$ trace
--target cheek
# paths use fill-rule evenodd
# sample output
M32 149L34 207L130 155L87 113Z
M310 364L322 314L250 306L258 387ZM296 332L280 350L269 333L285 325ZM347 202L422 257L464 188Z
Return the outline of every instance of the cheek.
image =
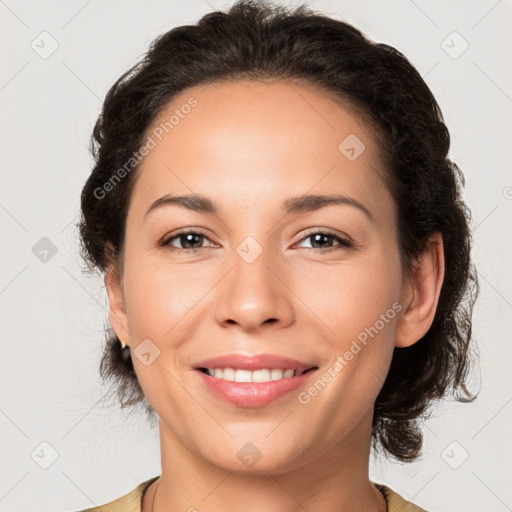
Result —
M309 272L301 274L300 278L295 279L294 289L299 297L318 317L325 325L331 337L338 339L342 342L349 338L355 337L365 329L375 324L400 298L401 284L401 277L397 261L382 262L376 257L374 262L368 259L364 261L352 261L332 266L326 265L318 265ZM396 316L393 311L387 316Z
M126 300L126 307L131 336L135 336L135 345L143 338L150 338L159 346L169 330L179 331L184 319L194 315L194 309L215 283L215 277L212 272L200 266L174 265L161 256L155 257L143 255L132 254L131 258L126 260L124 285Z
M125 261L124 283L126 302L126 309L130 335L135 352L132 356L137 377L146 397L154 409L160 412L168 408L175 410L185 406L189 399L176 379L175 371L183 365L180 359L180 346L190 339L196 312L194 308L206 293L204 279L197 279L197 274L180 266L173 266L159 258L160 261L143 254L132 253ZM150 360L148 364L136 356L143 352L143 346L148 348ZM142 345L144 340L150 340L151 344ZM164 395L162 389L167 390Z
M398 255L394 253L385 258L382 252L375 251L363 257L357 257L336 263L324 263L320 261L296 260L281 268L281 275L287 287L276 284L276 292L285 294L295 310L297 324L314 323L341 350L348 343L376 323L400 297L401 279ZM132 252L125 262L124 284L130 332L135 338L135 344L145 338L154 339L158 346L170 329L176 334L186 327L198 311L208 307L214 308L223 297L215 296L215 285L224 274L226 269L219 261L207 260L175 264L169 262L162 253L148 255L142 253ZM389 322L386 327L395 323Z

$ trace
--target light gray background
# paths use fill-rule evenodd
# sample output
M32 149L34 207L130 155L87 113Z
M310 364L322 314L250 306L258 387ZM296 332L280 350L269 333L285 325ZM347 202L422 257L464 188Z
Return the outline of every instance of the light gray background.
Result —
M2 58L0 79L1 131L1 156L0 222L2 230L2 259L0 275L0 302L2 338L0 416L1 448L0 511L61 511L76 510L111 501L160 472L159 431L147 424L144 416L131 416L107 400L98 373L107 303L101 277L81 275L76 226L80 191L92 165L86 147L103 98L111 84L144 53L154 37L174 26L197 21L201 15L214 9L224 9L232 3L212 0L133 2L85 0L33 2L9 0L0 2ZM380 461L372 462L371 475L430 511L501 512L512 508L510 426L512 422L511 353L512 284L509 263L512 252L510 230L512 204L511 147L512 77L510 71L512 2L508 0L451 1L437 0L361 1L315 0L308 5L356 25L375 40L391 44L403 52L421 72L439 102L452 136L451 158L461 167L467 179L465 197L474 215L475 256L480 272L481 294L475 310L474 331L480 345L482 390L475 404L442 403L425 426L424 458L409 466ZM33 248L43 236L49 238L58 251L55 255L33 254ZM59 44L55 52L47 57L53 40ZM466 40L470 47L459 56Z

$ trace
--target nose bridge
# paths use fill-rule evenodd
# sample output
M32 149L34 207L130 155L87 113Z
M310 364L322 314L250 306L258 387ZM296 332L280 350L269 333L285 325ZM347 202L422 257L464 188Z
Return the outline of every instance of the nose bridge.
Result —
M279 275L279 258L275 256L275 252L259 243L254 236L248 236L234 248L230 261L231 270L224 281L224 285L218 297L216 312L217 321L222 324L231 323L236 323L245 329L253 330L265 323L272 323L287 324L292 320L293 312L288 289L275 274Z

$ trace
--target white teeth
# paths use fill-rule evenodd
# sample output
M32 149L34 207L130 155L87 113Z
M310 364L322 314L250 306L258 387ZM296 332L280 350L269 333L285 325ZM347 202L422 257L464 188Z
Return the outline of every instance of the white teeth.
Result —
M241 369L236 370L232 368L218 368L212 369L208 368L207 370L209 375L217 378L234 382L252 382L261 383L268 382L285 378L289 378L304 373L301 371L299 372L292 369L264 369L252 371Z
M234 381L237 382L252 382L252 373L251 371L243 370L236 370L234 376Z
M235 379L236 373L234 369L230 368L226 368L223 373L219 378L225 378L226 380L235 381ZM218 369L221 370L222 372L222 369Z

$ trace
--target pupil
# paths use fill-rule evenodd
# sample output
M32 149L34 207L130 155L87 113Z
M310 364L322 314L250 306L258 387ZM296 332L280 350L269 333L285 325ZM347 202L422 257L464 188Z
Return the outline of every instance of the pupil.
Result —
M201 236L201 235L194 234L190 233L190 234L183 235L182 240L183 243L183 237L185 240L185 244L181 244L187 248L188 248L187 245L190 241L190 238L197 238ZM193 241L192 240L192 245L194 245Z
M322 238L323 237L325 239L330 237L330 235L322 234L317 234L313 235L314 242L313 247L314 245L314 244L318 242L318 238ZM325 243L325 240L324 241ZM321 241L320 242L321 244Z

